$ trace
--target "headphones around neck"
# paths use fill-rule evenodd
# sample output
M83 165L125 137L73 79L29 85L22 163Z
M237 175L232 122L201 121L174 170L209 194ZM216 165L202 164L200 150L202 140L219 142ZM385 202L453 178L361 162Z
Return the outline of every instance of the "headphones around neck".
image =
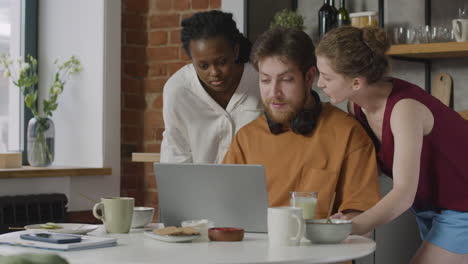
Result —
M294 133L302 135L306 135L312 132L316 125L317 121L322 109L321 101L319 95L315 91L311 90L312 95L314 100L314 106L310 109L304 109L297 113L297 115L291 120L290 125L291 128ZM274 121L269 118L266 112L265 113L266 119L271 133L275 134L279 134L285 132L282 124Z

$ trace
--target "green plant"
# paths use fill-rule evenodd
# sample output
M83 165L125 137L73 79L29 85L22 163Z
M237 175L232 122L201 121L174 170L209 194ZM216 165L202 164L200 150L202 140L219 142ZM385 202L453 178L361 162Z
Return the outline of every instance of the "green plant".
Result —
M277 12L274 16L273 21L270 25L270 28L281 27L298 29L299 30L303 30L304 28L304 17L294 11L288 10L289 9L284 9L284 10Z
M50 164L53 159L52 153L48 146L44 133L49 129L49 119L58 106L57 98L63 91L64 87L70 75L80 72L82 68L79 60L74 56L62 63L57 60L53 61L56 67L53 77L53 81L49 89L48 97L42 101L42 111L39 111L38 100L38 94L37 85L39 81L37 61L33 56L27 56L25 60L21 58L14 59L4 53L0 57L0 69L4 72L5 76L10 78L13 84L19 88L24 98L25 105L30 109L37 122L34 133L34 140L28 152L35 153L40 156L38 159L40 164Z
M58 105L57 98L63 92L64 86L70 75L81 71L81 65L79 60L74 56L61 64L56 59L54 63L57 69L55 73L54 72L53 82L49 89L49 94L48 99L44 99L42 103L43 109L42 113L39 112L37 103L38 99L38 92L36 86L39 80L37 66L37 60L31 56L27 56L25 62L21 58L13 59L9 56L2 54L0 57L0 69L4 71L5 76L10 78L15 86L19 87L24 97L25 104L32 112L35 118L49 117L52 116L52 112L57 109Z

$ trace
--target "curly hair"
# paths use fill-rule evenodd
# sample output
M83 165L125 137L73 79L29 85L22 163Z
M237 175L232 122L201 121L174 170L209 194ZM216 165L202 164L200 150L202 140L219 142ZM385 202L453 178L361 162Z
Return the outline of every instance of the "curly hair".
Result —
M233 19L233 14L215 10L197 13L190 17L183 20L181 24L182 28L181 33L181 38L182 44L188 56L191 57L190 50L190 42L193 40L207 39L222 36L231 43L233 47L238 44L239 46L239 55L236 62L239 63L245 63L249 61L249 56L252 44L246 37L242 35L237 28L236 23Z
M370 27L358 28L349 26L335 29L327 33L319 43L316 52L317 56L323 56L329 59L333 68L336 72L344 75L350 78L354 78L360 76L366 77L369 84L375 83L383 78L385 74L389 71L390 65L388 57L386 53L390 47L388 38L384 30L376 27Z

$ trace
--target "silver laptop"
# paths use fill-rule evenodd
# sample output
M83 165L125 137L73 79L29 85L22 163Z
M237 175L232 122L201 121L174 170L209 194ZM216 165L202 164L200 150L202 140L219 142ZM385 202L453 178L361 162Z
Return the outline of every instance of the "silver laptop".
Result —
M235 227L242 228L247 232L267 232L267 217L268 199L263 166L259 165L226 165L204 164L185 164L155 163L154 167L158 189L159 203L159 220L167 226L180 226L182 221L187 220L207 219L213 221L216 227Z

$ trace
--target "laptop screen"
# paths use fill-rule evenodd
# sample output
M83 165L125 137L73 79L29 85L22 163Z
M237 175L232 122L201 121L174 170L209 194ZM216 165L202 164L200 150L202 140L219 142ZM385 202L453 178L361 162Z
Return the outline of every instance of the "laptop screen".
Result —
M182 221L189 220L207 219L213 221L216 227L233 227L242 228L249 232L267 232L267 218L268 198L263 165L183 164L161 163L154 163L158 191L159 205L159 220L167 226L180 226Z

